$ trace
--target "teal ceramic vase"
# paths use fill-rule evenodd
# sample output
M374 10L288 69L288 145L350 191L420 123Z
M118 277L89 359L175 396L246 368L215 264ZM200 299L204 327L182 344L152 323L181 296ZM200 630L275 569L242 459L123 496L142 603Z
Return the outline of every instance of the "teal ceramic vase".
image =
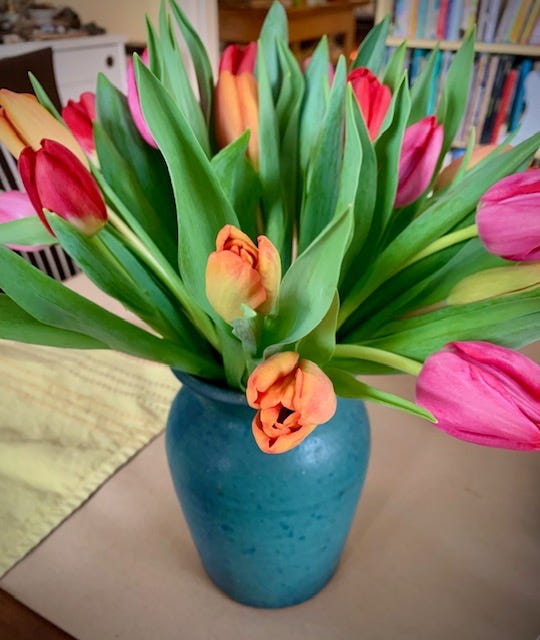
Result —
M335 571L352 522L366 473L370 448L370 428L364 404L359 400L339 399L336 414L328 423L321 425L296 448L283 454L269 455L259 450L250 431L254 413L241 393L214 387L199 380L181 375L183 385L171 407L166 430L166 452L175 489L204 568L214 584L236 601L256 607L276 608L297 604L315 595L330 579Z

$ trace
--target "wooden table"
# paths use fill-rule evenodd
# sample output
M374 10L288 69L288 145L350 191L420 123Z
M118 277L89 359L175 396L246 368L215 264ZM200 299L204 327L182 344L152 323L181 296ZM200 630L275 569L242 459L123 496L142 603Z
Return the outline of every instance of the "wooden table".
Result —
M333 1L323 5L291 7L286 9L289 27L289 42L292 50L297 58L301 58L301 43L310 40L318 40L324 35L344 35L343 53L348 58L355 46L355 34L356 26L354 12L356 6L366 4L368 0L355 1ZM219 5L219 32L220 40L225 43L246 43L257 39L268 9L245 6Z

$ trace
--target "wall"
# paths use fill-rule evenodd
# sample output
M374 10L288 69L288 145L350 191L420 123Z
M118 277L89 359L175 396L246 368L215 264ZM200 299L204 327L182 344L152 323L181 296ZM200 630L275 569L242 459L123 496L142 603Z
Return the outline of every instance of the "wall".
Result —
M93 21L106 29L109 33L123 35L131 42L142 42L146 41L145 22L145 13L156 24L160 4L160 0L69 0L68 5L77 12L84 23ZM215 66L218 58L218 37L217 0L178 0L179 4L186 13L198 32L208 49L212 62Z

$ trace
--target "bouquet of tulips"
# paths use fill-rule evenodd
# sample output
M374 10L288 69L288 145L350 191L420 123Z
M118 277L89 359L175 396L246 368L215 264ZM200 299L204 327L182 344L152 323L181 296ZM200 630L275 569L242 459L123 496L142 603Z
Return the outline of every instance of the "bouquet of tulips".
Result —
M245 47L229 46L223 53L216 83L204 45L174 0L161 8L158 27L148 25L148 50L130 64L127 98L104 77L98 79L96 95L86 94L57 113L34 77L35 97L0 91L0 139L16 157L27 194L1 194L0 244L21 247L59 243L94 283L140 317L149 330L134 326L39 272L7 247L0 248L0 337L54 346L87 349L113 349L157 361L217 385L245 391L249 405L257 410L251 428L262 451L280 453L298 444L316 427L333 417L337 395L382 403L427 418L452 435L477 443L514 449L540 449L540 366L514 350L540 338L540 170L529 168L540 143L540 133L512 148L510 139L489 149L474 149L474 133L461 161L442 169L464 114L474 56L474 32L467 34L450 67L435 112L428 112L437 72L434 52L410 88L404 67L405 45L396 48L386 62L387 19L374 27L349 65L343 56L333 68L324 37L307 63L301 66L288 48L286 12L278 1L270 9L258 41ZM417 404L362 382L363 373L417 375ZM192 89L175 34L180 29L196 73L197 90Z

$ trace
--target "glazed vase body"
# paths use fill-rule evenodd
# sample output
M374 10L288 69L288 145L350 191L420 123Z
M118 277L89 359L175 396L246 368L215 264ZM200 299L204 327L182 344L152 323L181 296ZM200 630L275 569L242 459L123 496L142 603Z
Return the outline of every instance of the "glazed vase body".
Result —
M359 400L338 399L338 409L330 422L320 426L296 448L283 454L265 454L258 449L251 432L251 424L255 411L247 406L244 394L217 388L192 378L180 376L184 384L171 407L166 430L166 452L175 489L195 544L206 572L217 586L236 601L256 607L284 607L302 602L317 593L331 578L337 566L356 508L366 473L370 447L370 428L364 404Z

